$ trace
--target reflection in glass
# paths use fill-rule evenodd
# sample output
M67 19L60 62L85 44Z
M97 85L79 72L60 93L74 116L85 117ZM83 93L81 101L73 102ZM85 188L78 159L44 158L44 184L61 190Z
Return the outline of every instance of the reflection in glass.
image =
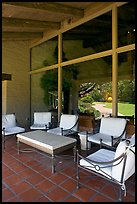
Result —
M119 47L122 46L135 43L135 3L133 2L129 2L124 5L119 7L118 8L118 45Z
M63 51L64 51L66 55L66 60L64 57L63 61L70 60L75 58L82 57L87 55L92 54L111 49L112 47L112 42L111 44L112 38L112 16L111 11L108 12L87 22L68 31L64 33L62 37L63 41Z
M57 41L57 37L56 37L52 39L40 44L41 45L36 46L32 48L31 49L31 70L33 70L44 67L45 66L54 65L52 64L57 64L57 58L55 52L56 54Z

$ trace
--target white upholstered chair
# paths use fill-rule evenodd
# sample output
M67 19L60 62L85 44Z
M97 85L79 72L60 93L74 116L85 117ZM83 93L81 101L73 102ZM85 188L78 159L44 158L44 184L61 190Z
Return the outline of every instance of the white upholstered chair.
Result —
M102 147L102 145L106 146L110 148L116 147L121 140L122 139L124 139L126 134L126 128L127 120L123 118L105 117L107 118L103 117L102 116L101 121L100 128L98 133L94 134L88 133L87 131L87 142L91 142L91 144L93 143L100 144L100 147Z
M131 177L135 172L135 133L130 139L121 141L118 145L115 151L110 150L102 148L86 157L84 157L78 153L78 149L77 152L77 188L81 187L79 182L80 176L80 169L83 169L94 174L110 181L116 184L120 187L120 195L118 199L120 201L122 201L123 195L125 192L124 196L126 196L126 183L127 179Z
M33 123L30 127L30 129L35 130L33 129L37 130L36 129L46 130L50 128L51 124L52 115L51 112L34 112L34 118Z
M49 131L46 131L57 135L59 135L66 136L70 134L72 134L78 131L78 115L64 114L62 114L60 120L59 127L47 130Z
M7 136L10 136L15 135L22 132L25 132L25 128L19 126L17 123L15 114L14 113L12 114L3 114L2 117L2 133L4 145L4 149L5 147L5 140Z

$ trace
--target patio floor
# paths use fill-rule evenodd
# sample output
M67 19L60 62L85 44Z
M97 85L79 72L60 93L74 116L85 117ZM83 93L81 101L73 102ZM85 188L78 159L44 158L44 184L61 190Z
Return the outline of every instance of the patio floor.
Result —
M118 195L119 191L117 186L99 177L89 173L82 170L80 172L81 179L79 180L82 184L78 190L76 187L76 164L70 156L68 159L57 158L57 162L56 173L52 174L51 171L51 160L43 153L39 151L34 151L27 153L20 153L20 155L17 154L16 141L16 137L11 137L6 142L6 149L2 153L2 202L117 202ZM127 196L123 198L125 202L135 202L135 174L127 180ZM67 154L71 154L72 151L68 151ZM22 148L24 146L26 147L27 145L22 144Z

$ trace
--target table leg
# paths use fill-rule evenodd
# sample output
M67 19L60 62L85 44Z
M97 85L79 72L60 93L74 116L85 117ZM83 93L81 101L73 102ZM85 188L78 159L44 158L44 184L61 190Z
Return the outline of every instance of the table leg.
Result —
M17 140L17 147L18 155L20 153L19 140Z
M52 165L52 173L55 173L55 157L53 153L52 155L52 163L51 161Z
M76 162L76 146L74 146L73 150L74 158L74 162Z

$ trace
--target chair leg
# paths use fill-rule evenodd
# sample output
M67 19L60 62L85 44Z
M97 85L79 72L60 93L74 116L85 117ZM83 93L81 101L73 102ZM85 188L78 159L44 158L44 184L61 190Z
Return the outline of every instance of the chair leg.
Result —
M81 188L80 187L79 180L80 179L79 172L79 167L77 165L77 177L76 175L77 183L77 189Z
M3 146L4 144L4 150L5 148L5 134L4 137L3 144L4 142Z
M80 186L79 183L80 176L79 173L79 162L78 149L77 151L77 173L76 177L77 181L77 188L78 190Z
M122 200L123 196L123 190L121 189L121 185L120 188L119 195L118 202L123 202L123 198Z

